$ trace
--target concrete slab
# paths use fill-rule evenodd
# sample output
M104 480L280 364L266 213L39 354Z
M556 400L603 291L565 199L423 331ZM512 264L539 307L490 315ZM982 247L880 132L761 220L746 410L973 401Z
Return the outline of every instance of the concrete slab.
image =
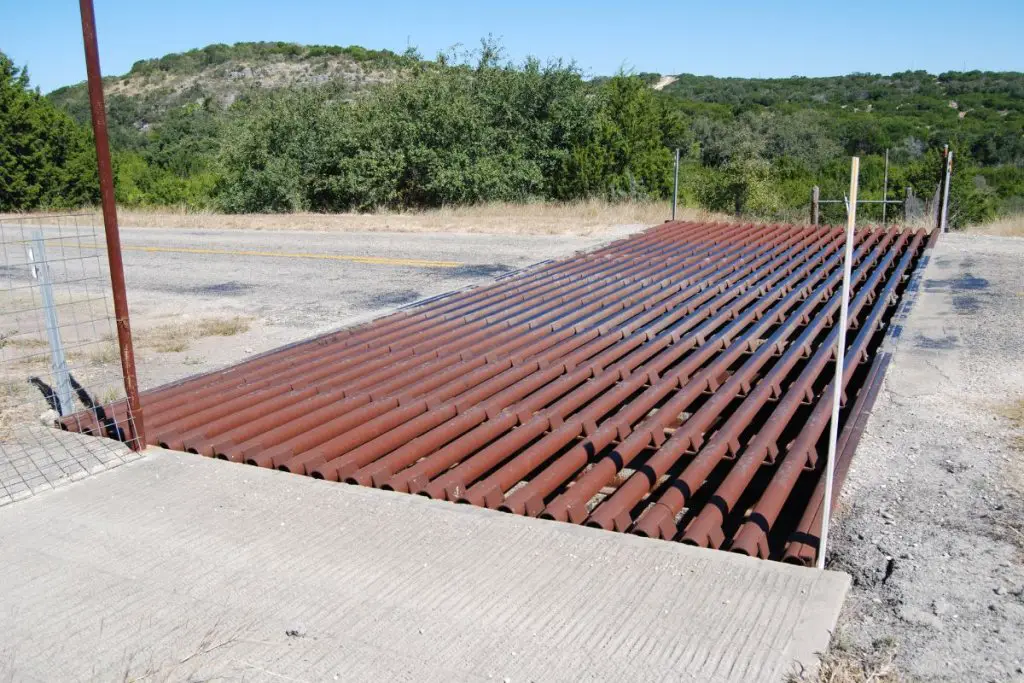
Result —
M777 681L826 646L848 586L848 577L679 545L316 480L153 449L144 458L98 476L0 509L0 634L0 675L16 680L153 679L336 680L598 680Z

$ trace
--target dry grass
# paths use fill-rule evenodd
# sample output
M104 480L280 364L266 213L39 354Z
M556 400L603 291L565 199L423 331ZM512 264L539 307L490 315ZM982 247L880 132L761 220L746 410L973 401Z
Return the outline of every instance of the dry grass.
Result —
M857 652L835 645L822 657L820 669L813 673L803 672L791 675L788 679L788 683L900 683L909 680L894 663L896 649L892 642L877 643L874 652Z
M6 397L0 396L0 443L6 440L13 434L13 425L15 421L14 412L14 405L9 405L9 401Z
M139 330L134 337L139 348L148 348L164 353L182 352L188 349L192 341L205 337L218 336L226 337L241 334L250 329L250 319L237 316L222 318L208 318L192 321L172 323Z
M48 346L48 342L42 339L31 337L23 337L19 338L6 339L7 345L13 348L28 349L42 348Z
M13 433L14 424L23 423L27 415L26 404L30 387L25 381L0 380L0 442L8 439Z
M999 411L1002 416L1009 420L1014 429L1020 433L1015 436L1014 445L1020 450L1024 450L1024 397L1001 407Z
M114 342L110 341L104 343L96 349L90 352L87 357L88 361L94 365L104 365L115 362L119 359L119 350L117 346Z
M41 339L26 336L18 337L19 332L17 329L0 332L0 349L9 347L15 349L25 349L38 348L47 346L47 342Z
M38 352L6 358L5 361L11 368L17 367L30 370L46 368L50 366L52 359L48 350ZM75 362L83 359L91 360L90 355L86 355L79 351L71 351L64 354L65 360L69 363ZM40 345L46 348L47 344Z
M191 328L186 324L167 324L139 331L134 338L138 346L144 348L150 348L162 353L180 352L187 349L191 340Z
M670 202L629 202L615 203L593 199L566 203L543 202L521 204L496 202L472 206L443 208L420 211L325 214L312 213L266 214L225 214L163 207L151 209L119 209L120 224L127 227L150 228L283 230L298 230L332 232L361 231L563 235L600 235L613 226L629 224L654 225L665 221L671 214ZM687 220L736 220L731 217L688 208L679 211L676 217ZM97 211L95 220L101 220Z
M124 392L123 388L115 386L108 386L96 394L95 402L101 405L106 405L118 400L124 396Z
M1024 397L1001 407L999 413L1010 422L1015 432L1012 438L1012 446L1024 455ZM1019 495L1024 495L1024 461L1020 458L1012 458L1008 464L1007 483Z
M232 318L220 318L200 320L196 328L196 333L199 337L214 336L234 336L248 331L250 327L250 321L246 318L236 316Z
M998 236L1019 237L1024 237L1024 214L1016 214L999 219L991 223L966 228L968 233Z

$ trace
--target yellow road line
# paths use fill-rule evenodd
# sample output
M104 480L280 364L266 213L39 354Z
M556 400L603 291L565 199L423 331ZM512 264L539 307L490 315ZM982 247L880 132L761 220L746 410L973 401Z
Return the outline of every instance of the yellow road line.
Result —
M348 255L340 254L292 253L265 251L189 248L157 247L122 245L122 251L138 251L154 253L172 253L263 257L343 261L379 265L444 268L454 268L464 265L459 262ZM105 245L95 244L65 244L62 246L83 249L105 249Z

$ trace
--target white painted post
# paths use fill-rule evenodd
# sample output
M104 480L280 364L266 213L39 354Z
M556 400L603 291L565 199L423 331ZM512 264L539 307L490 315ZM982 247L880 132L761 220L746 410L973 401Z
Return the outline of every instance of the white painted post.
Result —
M850 192L847 208L847 223L844 262L844 271L835 358L835 374L833 382L833 401L825 476L825 489L822 505L822 521L819 547L816 564L819 569L824 569L833 492L833 484L838 435L838 427L843 380L850 285L859 179L859 157L852 157Z

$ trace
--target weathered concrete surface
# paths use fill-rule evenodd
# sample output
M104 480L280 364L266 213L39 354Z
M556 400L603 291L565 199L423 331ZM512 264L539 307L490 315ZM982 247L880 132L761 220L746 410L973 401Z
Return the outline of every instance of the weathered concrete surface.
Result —
M764 562L728 554L343 485L153 449L135 463L0 509L0 634L0 676L17 680L152 679L339 680L616 680L779 681L797 662L810 663L827 642L848 585L847 575Z

